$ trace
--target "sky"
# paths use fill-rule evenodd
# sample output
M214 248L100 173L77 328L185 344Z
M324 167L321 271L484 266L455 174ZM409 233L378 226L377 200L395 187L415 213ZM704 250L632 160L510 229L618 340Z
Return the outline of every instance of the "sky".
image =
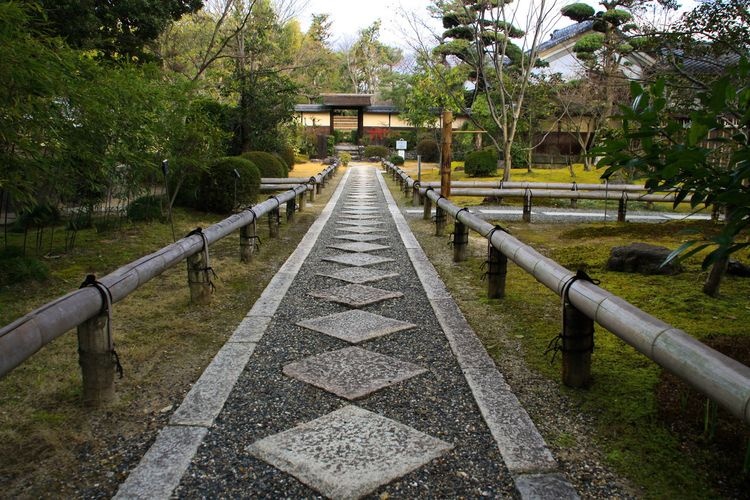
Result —
M431 4L431 0L309 0L307 8L298 16L302 29L306 30L309 26L312 13L328 13L333 22L333 43L334 47L339 43L356 38L358 31L370 25L377 19L381 19L382 23L381 32L381 41L388 45L400 47L405 49L409 47L408 39L414 37L414 32L404 18L403 11L411 12L418 15L425 22L432 25L435 31L442 32L442 27L438 20L430 19L427 8ZM562 17L554 27L558 28L572 24L571 20ZM683 10L690 8L696 4L696 0L682 0ZM599 2L595 0L583 0L597 8ZM568 0L559 2L560 6L573 2ZM522 3L526 0L516 0Z

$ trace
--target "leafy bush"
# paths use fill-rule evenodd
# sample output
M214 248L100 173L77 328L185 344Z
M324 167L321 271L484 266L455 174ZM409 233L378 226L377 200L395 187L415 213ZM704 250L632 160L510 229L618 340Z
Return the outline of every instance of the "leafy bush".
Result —
M397 155L394 155L389 158L389 161L394 165L395 165L399 166L404 164L404 160L401 156Z
M519 143L513 142L511 149L511 164L512 168L526 168L529 166L528 159L527 149Z
M277 153L280 158L285 162L288 171L292 170L296 162L295 153L294 148L287 145L282 148Z
M236 206L254 203L258 198L261 174L254 163L242 157L226 157L215 161L203 175L198 192L198 208L208 211L224 214L231 212ZM236 200L234 195L236 181ZM238 179L235 171L240 175Z
M339 154L339 158L343 166L348 166L348 165L352 158L350 153L346 152L343 152Z
M379 157L380 158L386 158L389 156L389 152L388 148L384 146L370 145L365 148L364 152L364 156L367 158Z
M436 141L431 139L423 139L417 144L416 149L417 154L422 156L422 161L429 162L435 162L439 160L440 154L440 150L438 145Z
M190 158L179 157L170 162L170 174L169 179L170 195L175 197L175 205L178 206L192 208L198 208L198 194L199 188L203 175L204 168L200 161ZM181 183L178 181L182 179Z
M130 203L127 209L127 216L129 220L134 221L151 222L149 221L160 220L162 217L162 197L159 195L147 195L139 198Z
M497 170L498 155L495 149L486 149L478 151L474 151L466 154L464 169L466 174L473 177L484 176L491 176L496 174Z
M45 280L49 275L49 271L46 265L40 260L24 256L20 249L10 247L0 252L0 286L2 286L34 280L39 281Z
M260 170L261 177L280 178L288 177L288 170L282 161L277 157L270 153L259 151L250 151L242 154L241 157L250 161Z

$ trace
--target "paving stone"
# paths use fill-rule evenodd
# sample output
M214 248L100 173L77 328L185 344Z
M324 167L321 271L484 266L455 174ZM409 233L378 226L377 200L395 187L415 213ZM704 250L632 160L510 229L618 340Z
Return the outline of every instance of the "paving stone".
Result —
M515 478L515 485L519 498L532 500L577 500L580 498L578 494L569 482L561 474L523 474Z
M347 243L335 243L327 245L328 248L332 248L350 252L359 252L357 253L374 251L383 250L391 248L390 246L371 243L365 242L351 242Z
M374 226L383 225L384 222L380 220L354 220L340 219L336 221L336 224L342 225L355 226Z
M341 212L342 214L355 215L373 215L383 212L379 209L346 209Z
M343 217L340 218L342 219L359 220L382 220L382 216L378 214L368 214L366 215L346 215Z
M376 488L417 469L452 449L452 445L397 422L366 410L350 405L287 431L265 438L250 445L247 449L251 454L292 475L304 483L328 497L336 500L358 498L372 492Z
M327 273L318 273L318 275L332 278L351 283L361 284L378 281L384 279L399 276L399 273L359 267L349 267L335 272Z
M368 226L350 226L346 227L342 227L338 230L344 231L361 234L367 234L377 232L385 232L384 229Z
M324 257L321 260L339 263L341 264L360 267L365 266L374 265L386 262L391 262L395 259L368 254L356 253L354 254L342 254Z
M391 299L402 297L403 293L376 288L358 284L350 284L325 290L316 290L308 293L312 296L329 301L338 303L352 307L361 307Z
M425 368L395 358L356 347L348 347L340 350L327 352L285 365L282 370L285 375L315 386L349 400L362 398L384 388L426 372Z
M367 242L380 240L388 238L386 235L376 234L342 234L333 236L334 239L339 239L352 241L356 241Z
M350 310L343 312L298 322L297 325L352 343L359 343L363 341L416 327L414 324L360 310Z

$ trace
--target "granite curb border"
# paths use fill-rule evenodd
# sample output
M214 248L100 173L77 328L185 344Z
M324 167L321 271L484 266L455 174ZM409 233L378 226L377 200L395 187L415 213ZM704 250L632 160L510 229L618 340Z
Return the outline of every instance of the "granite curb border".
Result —
M114 499L169 499L179 484L204 438L220 412L282 300L329 219L342 193L351 170L348 169L343 175L336 189L328 202L294 251L271 280L251 309L187 394L182 403L172 416L168 425L160 431L154 443L120 486Z
M516 490L521 499L579 499L576 489L558 472L558 465L530 417L508 385L463 315L413 234L379 170L378 179L388 207L414 267L459 364L484 419L514 480Z

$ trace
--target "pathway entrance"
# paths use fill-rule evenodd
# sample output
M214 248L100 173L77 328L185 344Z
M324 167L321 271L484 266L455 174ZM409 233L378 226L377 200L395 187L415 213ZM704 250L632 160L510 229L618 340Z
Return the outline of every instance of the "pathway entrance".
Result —
M216 497L308 498L320 495L331 498L356 498L370 494L400 498L508 497L518 493L523 498L577 498L572 486L557 471L557 465L534 426L476 338L408 228L379 172L371 166L350 167L321 216L171 418L170 423L118 491L119 498Z

